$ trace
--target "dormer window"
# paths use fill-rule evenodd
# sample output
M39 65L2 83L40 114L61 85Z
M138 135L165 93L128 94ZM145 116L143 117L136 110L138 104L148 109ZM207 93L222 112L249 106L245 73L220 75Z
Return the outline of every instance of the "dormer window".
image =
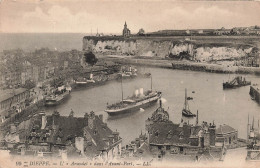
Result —
M182 131L179 135L179 139L183 139L183 133Z

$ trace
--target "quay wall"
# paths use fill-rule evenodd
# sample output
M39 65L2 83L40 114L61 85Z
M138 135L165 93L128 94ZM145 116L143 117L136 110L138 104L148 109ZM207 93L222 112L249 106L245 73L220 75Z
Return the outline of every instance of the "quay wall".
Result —
M250 90L249 94L250 94L252 98L254 98L255 101L259 104L260 104L260 87L257 85L253 86L250 86Z
M237 66L232 68L221 65L216 64L198 63L187 61L174 61L158 59L150 59L130 58L117 58L107 57L106 59L123 64L129 64L141 66L165 68L169 68L183 70L201 71L205 72L224 73L232 73L247 74L251 74L260 75L260 68L258 67L241 67Z
M241 36L237 37L222 37L211 36L203 37L195 36L190 39L190 37L138 37L124 38L120 36L113 37L107 36L100 37L88 36L83 37L83 51L91 51L95 53L101 53L105 55L122 55L126 56L129 55L147 57L154 57L163 58L173 56L176 58L180 58L186 55L197 61L204 62L226 60L236 60L244 57L248 55L253 54L253 48L257 48L260 49L260 37L256 36L249 36L245 37ZM260 58L258 61L260 62Z

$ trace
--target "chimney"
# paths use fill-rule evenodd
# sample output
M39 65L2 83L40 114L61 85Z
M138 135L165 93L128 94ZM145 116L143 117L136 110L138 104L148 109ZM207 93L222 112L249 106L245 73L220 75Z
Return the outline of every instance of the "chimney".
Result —
M159 100L160 106L161 108L162 106L162 100L161 99Z
M143 88L140 88L139 90L140 96L143 96L144 95Z
M47 118L45 114L45 113L41 115L42 120L41 125L41 129L45 129L47 122Z
M55 110L52 115L53 119L53 125L57 125L57 121L60 116L59 112Z
M196 123L197 126L199 121L198 117L199 113L198 115L198 110L197 110Z
M88 113L85 113L84 116L85 126L88 126L88 117L89 117Z
M94 127L95 113L92 111L91 111L89 116L88 119L88 125L90 129L93 129Z
M84 155L84 138L82 137L75 137L75 147L78 148L76 149L80 151L81 155Z
M216 132L216 126L214 124L214 120L213 123L209 128L209 134L210 138L209 136L210 140L210 146L215 146Z
M10 133L16 133L16 126L13 124L11 124Z
M135 96L138 97L139 93L139 92L138 88L136 91L135 89Z
M114 132L112 133L116 141L120 140L119 139L119 132L115 131L117 132Z
M99 116L99 118L103 123L103 115L101 113Z

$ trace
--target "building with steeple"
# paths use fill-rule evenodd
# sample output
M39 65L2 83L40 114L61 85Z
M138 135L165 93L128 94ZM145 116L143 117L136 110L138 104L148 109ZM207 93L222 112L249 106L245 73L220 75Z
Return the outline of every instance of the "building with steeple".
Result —
M123 37L129 37L131 34L130 29L127 28L127 25L125 21L124 28L122 34Z

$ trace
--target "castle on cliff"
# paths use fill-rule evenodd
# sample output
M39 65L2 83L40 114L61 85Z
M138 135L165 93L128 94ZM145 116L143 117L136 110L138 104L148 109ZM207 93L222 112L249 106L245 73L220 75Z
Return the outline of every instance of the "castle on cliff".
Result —
M129 37L130 35L131 34L130 29L127 28L127 25L125 21L124 28L122 34L123 37Z

